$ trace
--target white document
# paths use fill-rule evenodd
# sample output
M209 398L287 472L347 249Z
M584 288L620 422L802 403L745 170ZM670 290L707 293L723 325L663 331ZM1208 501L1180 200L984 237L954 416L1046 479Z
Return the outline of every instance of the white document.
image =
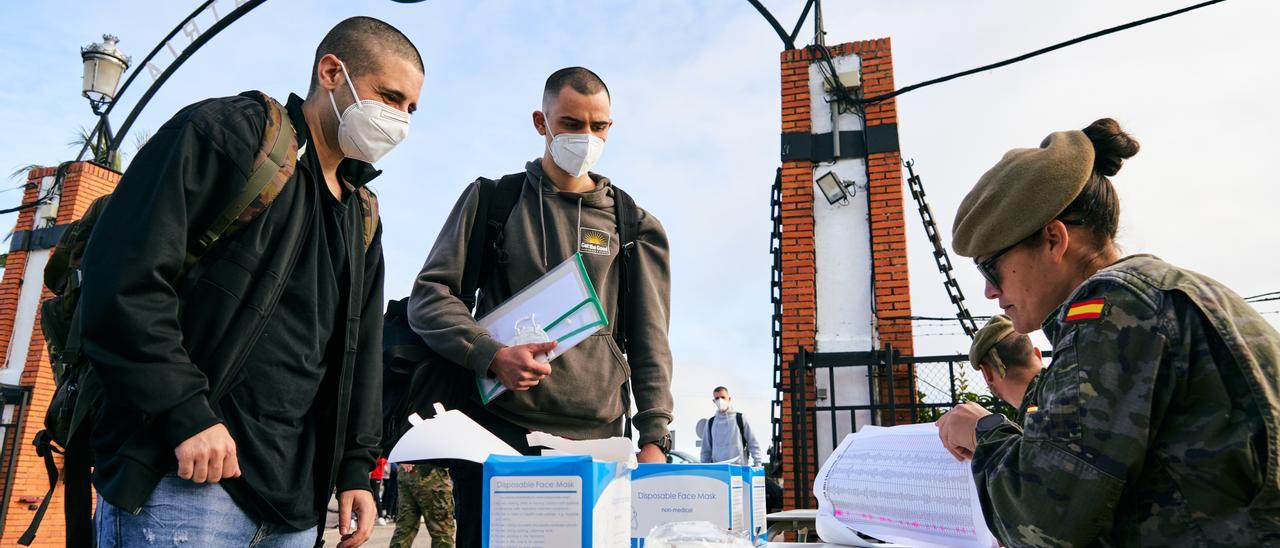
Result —
M409 417L411 427L392 450L388 460L394 463L433 459L462 459L482 464L491 455L517 456L521 454L458 410L446 410L438 402L435 406L436 414L432 419L423 419L415 413ZM625 470L636 469L637 463L632 440L622 437L593 440L572 440L541 432L532 432L526 436L530 446L550 448L543 451L543 456L567 455L591 456L595 460L619 462Z
M859 537L858 532L884 541L913 546L961 546L982 547L995 546L995 541L985 525L969 461L959 462L942 446L935 424L931 423L893 427L867 426L857 433L848 435L823 465L815 482L814 493L819 503L816 523L819 536L829 543L863 546L882 546Z
M543 364L566 352L609 323L579 253L569 258L480 319L478 323L489 331L494 339L510 347L516 342L516 326L518 322L536 321L541 328L558 346L549 353L536 358ZM477 374L477 382L482 400L486 404L506 390L499 380Z
M626 469L634 469L638 466L632 440L624 437L614 437L605 439L589 440L572 440L541 432L531 432L526 437L527 443L533 447L542 447L549 448L542 451L542 456L574 455L592 456L594 460L617 462L623 464Z
M491 455L520 456L518 452L458 410L444 410L443 406L435 403L436 415L431 419L425 420L415 413L409 417L411 427L393 448L388 459L392 463L434 459L460 459L482 463Z

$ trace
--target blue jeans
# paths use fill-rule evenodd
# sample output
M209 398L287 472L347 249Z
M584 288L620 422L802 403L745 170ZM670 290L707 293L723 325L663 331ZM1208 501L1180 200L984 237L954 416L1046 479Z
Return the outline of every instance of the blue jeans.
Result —
M134 514L111 505L99 495L95 518L99 548L129 547L221 547L308 548L314 545L318 535L315 527L299 532L274 524L258 523L243 512L219 484L196 484L170 474L163 477L139 513Z

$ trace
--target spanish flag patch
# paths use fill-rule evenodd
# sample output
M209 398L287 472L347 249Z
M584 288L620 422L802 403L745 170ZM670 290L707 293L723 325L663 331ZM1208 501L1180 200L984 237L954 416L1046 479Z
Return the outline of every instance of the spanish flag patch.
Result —
M1064 321L1070 321L1096 319L1102 317L1105 304L1105 299L1094 299L1075 303L1070 305L1065 316Z

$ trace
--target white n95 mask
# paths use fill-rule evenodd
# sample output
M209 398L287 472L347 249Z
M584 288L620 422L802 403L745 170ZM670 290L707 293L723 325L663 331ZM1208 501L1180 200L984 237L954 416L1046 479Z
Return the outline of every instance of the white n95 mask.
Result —
M360 100L343 62L339 61L347 83L356 101L340 114L331 90L329 94L332 106L339 119L338 138L340 147L345 157L370 163L376 162L407 137L410 119L408 114L376 100Z
M574 177L578 177L588 172L599 160L603 152L605 141L591 134L563 133L556 135L551 132L549 119L545 121L548 134L553 138L548 148L556 165Z

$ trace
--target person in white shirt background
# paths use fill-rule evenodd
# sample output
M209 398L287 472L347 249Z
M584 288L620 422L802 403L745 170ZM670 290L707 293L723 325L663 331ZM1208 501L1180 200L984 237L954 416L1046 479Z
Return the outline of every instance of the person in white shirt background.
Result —
M746 464L748 455L752 466L760 466L762 461L762 450L746 418L732 409L732 400L726 387L720 386L713 390L713 400L717 407L717 412L705 422L705 427L699 429L703 432L700 460L704 463L735 463Z

